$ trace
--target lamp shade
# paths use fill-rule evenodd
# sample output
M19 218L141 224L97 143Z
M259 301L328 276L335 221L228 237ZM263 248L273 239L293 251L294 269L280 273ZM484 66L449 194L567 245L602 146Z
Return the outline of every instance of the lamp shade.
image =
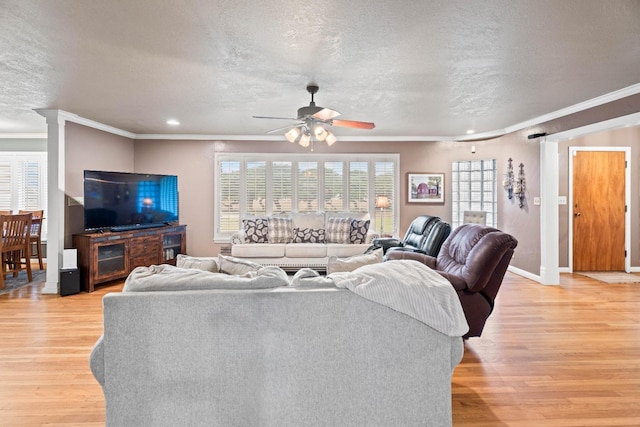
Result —
M335 135L328 131L326 131L327 133L327 135L325 139L326 143L330 146L334 144L337 140L337 139L335 136Z
M300 135L300 131L299 128L295 127L286 132L285 135L286 139L293 144Z
M385 209L389 207L389 201L388 197L384 195L381 195L376 197L375 206L376 208Z
M311 137L308 133L304 133L300 136L299 143L302 147L308 147L310 144Z
M328 134L329 134L327 130L325 129L320 125L316 125L314 128L314 134L318 141L323 141L327 138Z

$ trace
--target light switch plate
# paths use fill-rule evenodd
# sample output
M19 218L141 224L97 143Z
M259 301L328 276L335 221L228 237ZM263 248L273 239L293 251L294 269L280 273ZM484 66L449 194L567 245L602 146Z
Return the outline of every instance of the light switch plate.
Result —
M533 201L534 205L539 206L541 204L541 200L540 197L534 197Z
M567 204L567 200L566 196L559 196L558 200L558 204L561 205L565 205Z

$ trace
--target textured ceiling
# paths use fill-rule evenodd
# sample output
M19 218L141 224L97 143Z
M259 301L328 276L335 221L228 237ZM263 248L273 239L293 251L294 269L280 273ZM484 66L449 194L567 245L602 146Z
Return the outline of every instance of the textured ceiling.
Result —
M469 128L481 133L496 131L640 83L640 0L574 0L554 1L491 0L485 1L444 0L440 1L379 0L319 1L134 0L0 0L0 133L46 132L45 120L32 109L56 108L137 134L263 135L269 130L287 125L287 121L253 119L252 115L295 117L297 109L311 101L304 87L313 81L321 87L315 98L316 104L340 111L343 119L375 121L375 130L334 129L337 136L414 137L464 135ZM164 122L171 117L180 120L180 127L170 127Z

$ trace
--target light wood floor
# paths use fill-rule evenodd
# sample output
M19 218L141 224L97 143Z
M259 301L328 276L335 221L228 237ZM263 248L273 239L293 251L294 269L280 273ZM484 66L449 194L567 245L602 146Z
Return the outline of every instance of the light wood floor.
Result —
M465 356L453 375L453 422L457 426L640 426L640 284L608 285L577 275L562 275L562 286L546 287L508 272L498 298L497 305L481 338L472 338L465 343ZM0 426L88 426L104 424L104 402L101 390L91 374L87 363L90 350L102 331L101 297L106 293L121 291L121 283L100 287L92 294L83 293L65 297L40 295L42 284L30 286L0 297Z

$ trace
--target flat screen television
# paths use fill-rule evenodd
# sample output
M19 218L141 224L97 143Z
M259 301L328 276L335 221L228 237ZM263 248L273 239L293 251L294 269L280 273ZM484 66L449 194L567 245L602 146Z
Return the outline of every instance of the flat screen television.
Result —
M154 227L177 223L179 219L178 210L178 186L177 175L166 175L84 170L84 227L86 231L106 230L119 231L130 229Z

